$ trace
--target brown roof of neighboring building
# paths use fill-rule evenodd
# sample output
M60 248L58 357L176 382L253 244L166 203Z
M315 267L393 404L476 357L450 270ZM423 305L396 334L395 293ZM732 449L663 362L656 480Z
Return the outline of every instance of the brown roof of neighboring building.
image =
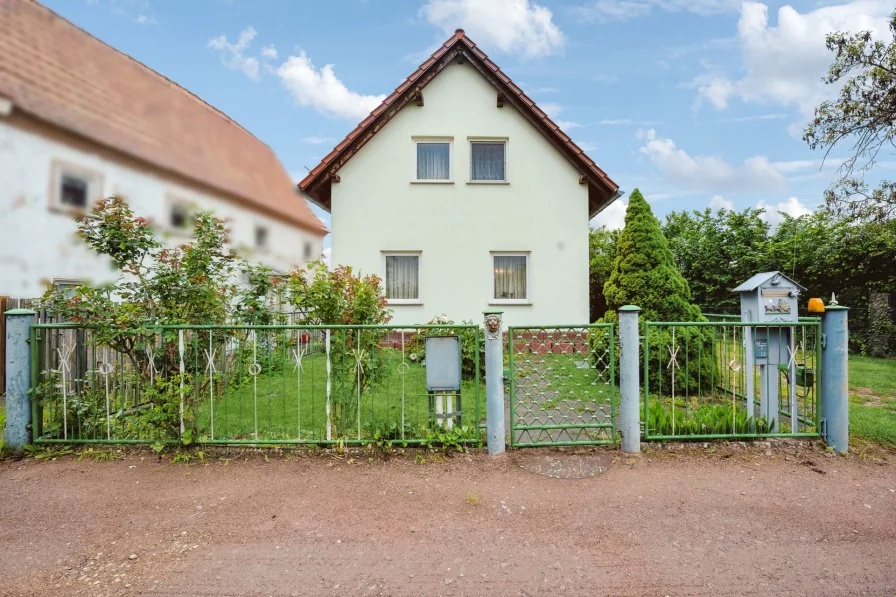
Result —
M138 61L118 51L33 0L0 0L0 96L9 98L16 109L146 163L232 197L253 208L322 235L328 231L295 190L294 183L269 147L214 107Z
M350 158L403 107L417 95L445 66L460 58L464 58L495 86L498 93L497 100L514 106L559 150L579 169L583 181L589 184L589 212L593 215L608 205L616 195L619 187L542 110L467 37L462 29L458 29L434 54L425 61L326 156L299 184L300 189L325 208L330 209L330 181Z

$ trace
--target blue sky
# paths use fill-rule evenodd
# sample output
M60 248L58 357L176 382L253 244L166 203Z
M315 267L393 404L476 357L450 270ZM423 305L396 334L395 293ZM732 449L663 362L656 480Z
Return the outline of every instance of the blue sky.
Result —
M875 1L766 3L723 0L427 0L44 0L49 7L99 38L150 66L228 114L274 149L289 172L299 178L322 157L457 27L461 27L627 191L640 187L659 217L673 210L724 207L768 206L773 224L777 208L796 215L818 206L837 166L838 153L821 170L821 153L810 151L799 137L813 107L833 93L820 82L831 59L823 39L828 30L873 30L883 38L892 3ZM621 226L624 198L597 218L597 223Z

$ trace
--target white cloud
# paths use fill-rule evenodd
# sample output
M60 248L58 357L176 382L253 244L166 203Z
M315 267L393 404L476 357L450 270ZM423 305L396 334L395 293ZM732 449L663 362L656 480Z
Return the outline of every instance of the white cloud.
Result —
M635 123L630 119L605 119L595 123L600 126L627 126Z
M273 44L266 46L262 47L260 51L260 55L265 58L275 60L279 57L279 53Z
M623 228L628 202L621 199L617 199L598 214L591 220L591 225L595 227L605 226L611 230Z
M156 19L152 16L145 14L141 13L134 19L135 23L148 25L157 24Z
M725 209L730 211L734 209L734 205L733 201L726 199L721 195L716 195L711 198L709 203L709 207L713 209Z
M755 121L774 120L787 118L789 114L783 113L770 113L768 114L764 114L738 117L723 119L719 119L718 122L725 123L738 123Z
M566 120L558 119L552 119L554 122L561 130L566 131L582 127L583 125L575 121Z
M302 140L304 143L311 144L323 144L332 143L336 141L336 139L327 137L317 136L309 136L307 137L303 137Z
M654 129L645 132L639 130L639 138L643 138L647 143L639 149L656 165L667 180L689 189L718 192L728 190L740 191L761 189L770 190L780 190L786 187L786 180L782 173L764 156L756 156L748 158L740 165L732 165L717 156L699 156L693 157L683 150L678 148L671 139L658 137Z
M718 14L735 11L739 5L740 0L597 0L590 4L577 7L572 11L583 20L602 22L629 20L649 15L656 10L666 12L687 12L702 15Z
M553 15L550 10L529 0L429 0L420 10L420 14L429 22L438 27L446 34L453 33L456 28L462 28L478 44L488 47L494 47L505 53L512 53L528 59L545 56L561 52L565 43L564 35L553 21Z
M543 94L556 93L559 91L557 88L549 87L537 87L525 92L528 94Z
M305 106L310 106L320 113L325 115L353 120L362 120L386 97L382 95L363 95L348 89L345 84L336 77L333 64L328 64L317 70L304 51L297 56L291 56L278 67L274 71L299 104Z
M244 54L258 33L253 27L249 26L240 33L236 43L230 43L224 34L209 40L207 46L221 52L221 62L230 69L243 71L250 79L259 80L259 61L255 58Z
M324 248L321 255L321 259L324 264L329 267L331 264L331 248Z
M593 77L593 80L599 83L608 84L614 84L620 81L619 80L618 77L610 75L602 74L598 74Z
M585 141L575 141L576 145L586 152L596 150L598 146L596 143Z
M759 217L769 223L772 228L774 228L785 220L782 213L796 218L811 213L811 210L804 205L795 197L791 197L785 201L779 202L774 205L769 204L762 200L758 201L757 208L764 209L766 212Z
M833 86L826 86L820 81L833 59L833 54L825 48L825 34L835 31L857 32L870 29L877 38L886 38L889 16L893 10L892 3L870 0L856 0L852 2L821 7L802 14L789 6L779 8L776 26L769 26L768 8L765 4L754 2L743 2L737 29L737 37L743 57L745 76L734 81L723 73L708 73L696 78L693 83L698 87L696 106L705 101L717 109L725 109L733 98L747 102L770 103L796 107L806 118L812 114L815 106L837 91Z

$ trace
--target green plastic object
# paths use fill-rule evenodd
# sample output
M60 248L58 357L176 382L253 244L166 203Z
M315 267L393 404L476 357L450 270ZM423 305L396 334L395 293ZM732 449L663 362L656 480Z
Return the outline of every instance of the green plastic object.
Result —
M795 369L796 385L800 387L815 387L815 371L799 364ZM787 376L789 373L789 366L786 364L779 364L778 369Z

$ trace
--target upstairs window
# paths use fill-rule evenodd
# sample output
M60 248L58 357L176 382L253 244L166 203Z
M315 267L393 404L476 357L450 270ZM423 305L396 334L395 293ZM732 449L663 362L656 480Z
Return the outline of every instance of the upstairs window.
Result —
M421 302L420 287L420 253L415 254L385 254L385 297L391 304L412 303L417 303Z
M64 173L62 176L59 200L62 206L83 210L87 209L88 205L89 181L81 177Z
M263 226L255 226L255 244L258 249L266 250L268 247L268 229Z
M92 204L102 197L102 185L103 179L101 174L83 168L58 161L54 161L52 167L52 187L51 206L65 211L87 212L92 208Z
M499 303L525 303L529 302L528 291L528 253L497 253L492 255L493 265L493 289L492 302Z
M176 202L171 204L169 219L170 227L176 230L184 230L188 229L191 223L191 216L189 208L185 204Z
M416 140L416 182L451 182L451 140Z
M506 182L506 143L502 141L473 141L471 145L471 181Z
M304 258L306 262L312 259L313 253L313 246L310 241L306 241L304 245Z

